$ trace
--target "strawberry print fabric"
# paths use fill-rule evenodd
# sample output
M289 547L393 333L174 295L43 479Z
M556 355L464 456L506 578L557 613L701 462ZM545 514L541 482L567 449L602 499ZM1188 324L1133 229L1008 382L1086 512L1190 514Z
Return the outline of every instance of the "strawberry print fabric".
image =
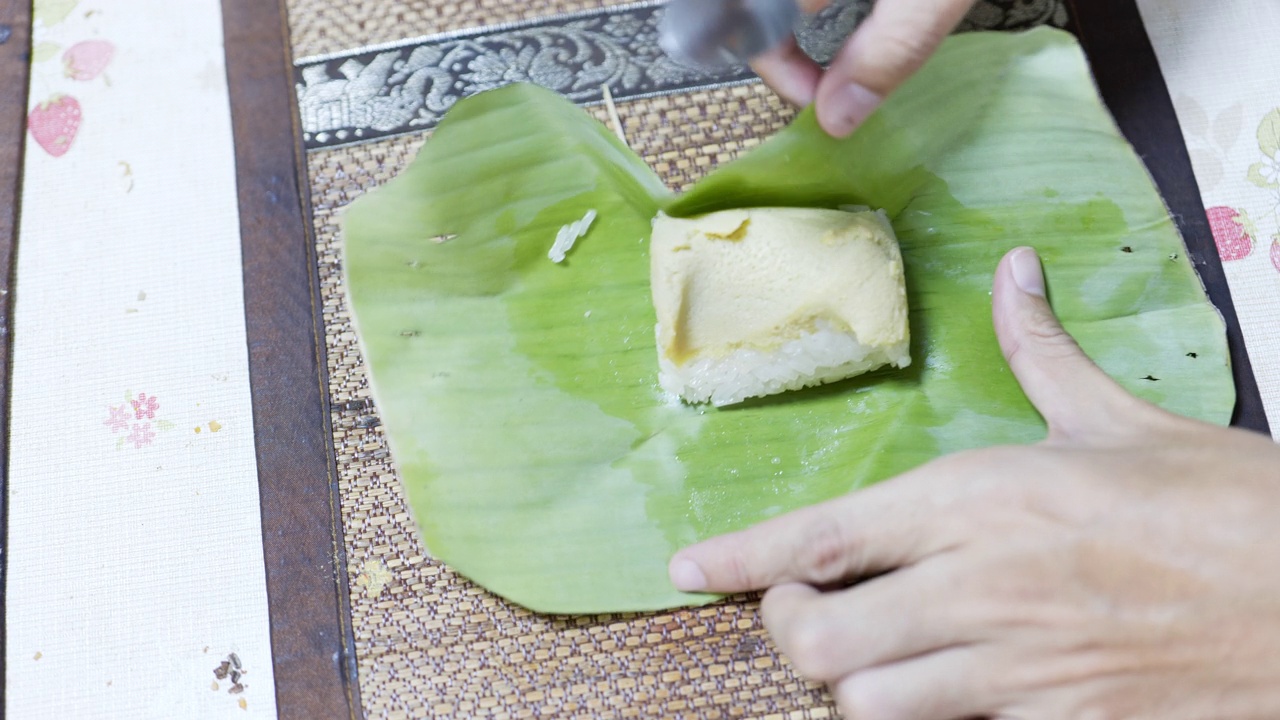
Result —
M1280 440L1280 46L1274 39L1280 28L1280 3L1249 0L1137 0L1177 112L1240 323L1273 434Z
M35 0L20 232L17 245L8 499L4 718L272 718L276 715L247 352L233 146L219 0ZM222 668L234 657L235 677Z

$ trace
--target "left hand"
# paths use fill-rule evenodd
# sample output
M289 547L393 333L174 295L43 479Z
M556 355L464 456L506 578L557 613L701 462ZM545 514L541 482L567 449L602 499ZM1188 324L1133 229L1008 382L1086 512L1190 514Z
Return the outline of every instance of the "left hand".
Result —
M1023 247L1008 254L997 272L992 299L997 333L1008 364L1050 428L1047 439L1033 447L1002 447L951 455L873 487L681 550L671 561L671 579L680 589L729 593L766 588L762 618L777 644L803 675L828 683L845 716L854 720L944 720L968 718L1280 718L1280 448L1264 437L1176 417L1128 394L1091 362L1061 327L1044 298L1044 281L1035 253Z

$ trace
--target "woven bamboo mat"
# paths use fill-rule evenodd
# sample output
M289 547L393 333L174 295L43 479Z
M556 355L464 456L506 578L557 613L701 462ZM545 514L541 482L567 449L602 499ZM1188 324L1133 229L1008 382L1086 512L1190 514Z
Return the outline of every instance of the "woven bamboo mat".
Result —
M428 557L419 542L370 397L367 374L343 298L337 216L340 209L360 195L390 180L411 160L428 136L424 133L311 151L308 157L321 284L334 433L362 702L367 717L567 717L824 718L836 716L829 697L820 686L802 680L769 642L752 598L739 598L709 607L657 614L554 617L536 615L488 594ZM705 88L622 102L616 106L630 144L674 189L681 189L783 127L795 114L759 83ZM607 0L486 0L454 3L431 0L353 1L289 0L296 57L356 49L359 45L616 4ZM1058 0L1008 0L1001 11L1001 22L1065 21ZM588 110L607 123L603 107ZM991 10L982 2L971 19Z

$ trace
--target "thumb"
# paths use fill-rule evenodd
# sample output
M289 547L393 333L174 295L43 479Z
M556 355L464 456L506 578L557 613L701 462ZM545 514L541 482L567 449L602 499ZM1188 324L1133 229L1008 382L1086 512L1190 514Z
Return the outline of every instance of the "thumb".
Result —
M998 266L993 289L993 317L997 336L1005 358L1027 397L1042 415L1049 427L1049 439L1112 439L1117 426L1129 426L1134 413L1151 407L1128 393L1091 361L1062 326L1046 299L1045 282L1040 260L1033 249L1021 246L1008 253Z
M836 137L846 137L871 114L884 98L920 68L965 15L974 0L880 0L834 60L818 87L817 110L819 122L828 133Z

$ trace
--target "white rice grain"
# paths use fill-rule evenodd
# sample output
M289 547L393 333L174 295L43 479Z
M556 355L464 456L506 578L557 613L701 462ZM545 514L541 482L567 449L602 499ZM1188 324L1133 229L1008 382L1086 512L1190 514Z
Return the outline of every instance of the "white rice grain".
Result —
M590 209L581 220L564 226L558 231L557 236L548 254L549 258L556 263L561 263L566 259L567 253L571 250L578 239L586 235L597 216L596 209Z

